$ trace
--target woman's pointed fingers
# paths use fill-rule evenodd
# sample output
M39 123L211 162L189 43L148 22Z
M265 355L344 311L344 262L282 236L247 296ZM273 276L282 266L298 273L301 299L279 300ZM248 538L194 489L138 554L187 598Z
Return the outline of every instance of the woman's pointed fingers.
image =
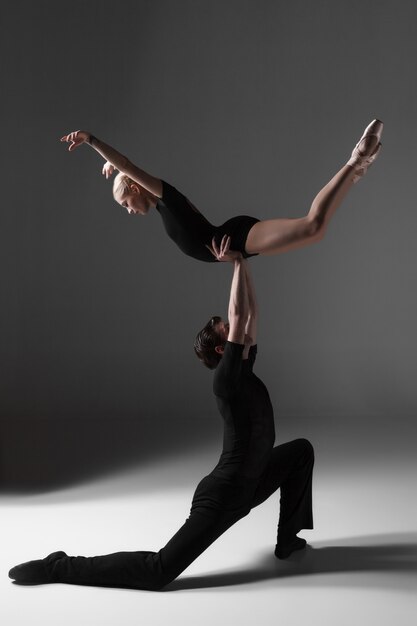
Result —
M220 255L220 251L218 247L214 236L212 239L212 247L217 256L219 253Z
M213 256L217 259L217 256L215 252L212 247L207 244L205 244L205 247L211 252Z

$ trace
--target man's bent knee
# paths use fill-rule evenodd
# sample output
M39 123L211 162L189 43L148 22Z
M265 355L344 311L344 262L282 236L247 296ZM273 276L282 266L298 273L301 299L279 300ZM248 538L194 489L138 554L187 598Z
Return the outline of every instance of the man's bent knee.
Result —
M300 450L302 450L303 454L309 457L314 460L314 449L310 441L305 438L300 438L296 440L300 447Z

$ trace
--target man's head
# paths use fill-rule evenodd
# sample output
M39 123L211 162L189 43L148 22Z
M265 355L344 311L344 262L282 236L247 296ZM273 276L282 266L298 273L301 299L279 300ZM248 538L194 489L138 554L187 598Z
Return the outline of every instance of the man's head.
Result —
M197 356L204 365L210 369L216 369L224 351L224 347L229 334L229 323L224 321L221 317L213 316L209 321L197 335L194 344L194 350Z

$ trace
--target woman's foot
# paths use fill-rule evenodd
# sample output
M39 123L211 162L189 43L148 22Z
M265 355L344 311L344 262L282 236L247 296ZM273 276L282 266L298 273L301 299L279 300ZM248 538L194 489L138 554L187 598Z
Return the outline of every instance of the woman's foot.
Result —
M353 182L356 183L367 171L367 170L377 157L382 145L380 141L383 129L383 123L379 120L376 119L371 122L365 130L359 142L357 143L347 164L352 166L354 170Z
M67 556L65 552L59 551L51 554L44 559L33 560L18 565L12 568L9 572L9 578L13 579L16 583L27 584L44 584L52 582L50 575L48 571L48 566L52 564L58 559Z
M306 540L295 536L291 540L281 541L279 540L276 546L275 551L275 556L279 559L285 559L289 557L294 551L300 550L305 548L307 544Z

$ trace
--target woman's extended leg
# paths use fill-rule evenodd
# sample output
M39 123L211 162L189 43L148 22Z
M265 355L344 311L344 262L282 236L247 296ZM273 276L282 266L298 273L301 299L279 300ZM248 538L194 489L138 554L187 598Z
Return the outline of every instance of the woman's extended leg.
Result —
M277 219L260 221L251 228L247 238L245 247L248 254L254 254L273 255L305 246L318 241L323 238L327 226L335 211L341 203L354 183L363 175L376 157L380 147L380 140L383 124L376 120L368 126L353 152L351 158L321 190L314 199L308 214L302 218L288 219Z

